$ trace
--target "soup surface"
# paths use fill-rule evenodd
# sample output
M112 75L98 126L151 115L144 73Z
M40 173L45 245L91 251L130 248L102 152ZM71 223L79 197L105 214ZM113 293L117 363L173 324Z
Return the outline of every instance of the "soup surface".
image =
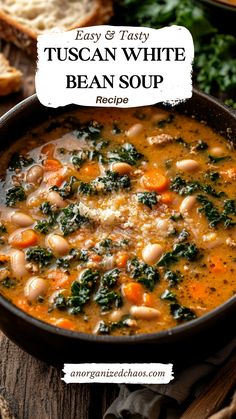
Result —
M170 328L203 315L233 296L236 290L236 156L231 144L203 123L166 109L145 107L136 109L106 109L82 108L60 117L34 130L18 142L2 159L2 168L6 162L7 168L0 185L1 212L0 273L0 292L14 304L31 315L59 327L88 333L107 334L129 334L148 333Z

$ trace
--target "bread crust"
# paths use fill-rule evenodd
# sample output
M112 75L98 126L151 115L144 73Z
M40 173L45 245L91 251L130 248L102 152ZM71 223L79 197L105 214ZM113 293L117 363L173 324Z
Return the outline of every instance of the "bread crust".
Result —
M20 71L14 67L11 66L9 62L6 58L1 52L0 54L0 96L5 96L11 93L19 91L22 86L22 75L21 71Z
M18 47L25 50L30 55L36 55L37 51L37 38L38 34L29 28L23 25L9 15L0 10L0 37L8 41L14 43ZM67 31L81 27L104 24L112 17L113 13L113 0L95 0L92 10L83 17L73 26L68 28Z

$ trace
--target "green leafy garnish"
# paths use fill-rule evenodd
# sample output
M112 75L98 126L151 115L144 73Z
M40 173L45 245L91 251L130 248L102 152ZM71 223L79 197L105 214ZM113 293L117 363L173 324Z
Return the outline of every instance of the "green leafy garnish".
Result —
M158 196L156 192L138 192L137 194L137 198L138 202L139 202L145 205L149 208L152 209L153 206L157 204L158 201L157 196Z
M153 291L154 288L156 283L158 282L160 277L157 268L153 266L151 266L141 261L137 258L134 258L129 261L127 265L128 271L130 273L131 277L135 279L138 282L142 283L149 291Z
M48 249L43 247L37 246L33 247L31 247L27 249L26 254L26 260L30 262L34 262L38 264L40 268L50 265L54 257L52 252Z
M137 163L145 156L139 152L137 150L133 145L129 143L125 143L125 144L120 147L120 148L113 151L108 152L108 158L109 162L125 162L133 166L137 165Z
M22 186L16 186L7 190L6 195L6 205L9 206L13 206L18 202L23 201L26 199L26 195L24 190Z
M34 162L33 158L28 157L30 158L25 157L18 153L14 153L11 158L8 165L9 170L14 171L17 169L21 169L20 170L24 167L26 167L34 163Z

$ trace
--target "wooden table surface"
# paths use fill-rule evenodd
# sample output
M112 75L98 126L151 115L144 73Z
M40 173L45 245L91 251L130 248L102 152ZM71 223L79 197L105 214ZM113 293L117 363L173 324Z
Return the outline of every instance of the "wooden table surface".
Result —
M42 362L37 360L20 349L16 345L11 342L0 331L0 393L8 403L16 419L100 419L107 408L118 393L118 386L110 384L109 385L95 384L74 384L66 385L61 379L62 374L61 371ZM24 85L21 92L4 98L0 98L0 116L16 104L26 97L34 93L34 80L35 64L29 57L11 45L3 43L0 39L0 51L4 52L12 63L24 73Z

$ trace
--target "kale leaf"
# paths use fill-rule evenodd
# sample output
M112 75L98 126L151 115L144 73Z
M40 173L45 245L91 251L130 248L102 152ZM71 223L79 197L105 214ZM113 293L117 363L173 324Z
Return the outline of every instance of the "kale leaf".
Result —
M117 191L121 189L129 189L131 185L130 178L126 175L121 175L118 173L109 170L105 172L105 176L97 178L97 182L103 184L104 189L105 191L111 193L109 192Z
M142 159L143 159L144 155L137 151L137 150L133 145L129 143L124 143L120 148L113 151L108 152L108 158L109 162L125 162L133 166L137 165L138 161Z
M139 202L145 205L149 208L152 209L153 206L157 204L158 201L157 196L158 196L156 192L138 192L137 194L137 198L138 202Z
M78 229L83 225L89 223L90 221L89 217L80 214L79 205L75 203L67 206L68 207L63 208L58 219L59 224L62 232L64 236L66 236L72 233Z
M27 249L26 254L26 260L30 262L34 262L38 264L40 268L50 265L50 264L53 260L53 253L48 249L43 247L37 246L33 247L31 247Z
M13 154L8 164L8 169L11 171L15 171L16 169L20 169L20 170L24 167L26 167L34 163L34 159L29 157L30 158L25 157L17 152Z
M22 186L16 186L7 190L6 195L6 205L9 206L13 206L18 202L23 201L26 199L26 195L24 190Z
M154 288L156 283L158 282L160 277L157 268L153 266L151 266L141 261L137 258L136 257L130 260L129 259L127 266L129 274L130 272L131 277L135 279L138 282L142 283L149 291L153 291Z
M185 242L187 243L179 243L174 245L172 251L164 253L160 259L157 265L167 267L172 264L177 262L180 258L184 258L188 260L189 261L195 261L199 258L200 254L199 250L195 244L193 243Z
M189 308L183 306L177 303L171 303L170 306L170 310L172 315L175 320L180 321L189 321L194 319L197 317L195 313Z

